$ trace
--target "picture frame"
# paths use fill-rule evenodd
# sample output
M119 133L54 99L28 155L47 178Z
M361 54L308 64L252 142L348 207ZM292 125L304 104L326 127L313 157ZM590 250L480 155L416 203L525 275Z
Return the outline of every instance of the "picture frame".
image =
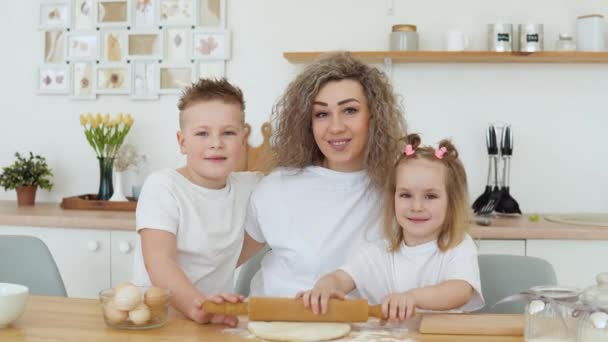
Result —
M46 30L42 32L42 44L43 54L42 62L48 64L54 64L67 62L66 61L66 31L62 30Z
M197 25L201 27L208 28L215 28L222 29L226 27L226 0L197 0L196 4L197 6L196 10L197 18Z
M226 60L230 59L231 51L231 38L229 30L217 29L197 29L192 31L191 48L191 60Z
M198 61L196 65L196 69L195 73L196 77L201 78L216 79L225 78L225 61L208 61Z
M108 63L116 63L125 62L127 59L127 37L128 31L124 29L112 29L110 28L101 30L101 61Z
M127 60L162 60L164 47L163 44L163 32L158 29L151 29L145 30L139 29L137 30L130 30L127 34Z
M129 94L131 90L131 65L126 63L107 63L105 64L99 64L95 66L94 72L95 83L94 90L96 94Z
M132 19L132 23L134 27L152 27L156 26L157 16L157 10L158 2L155 0L132 0L131 5L132 6L131 11L133 17Z
M71 61L96 61L100 59L100 46L99 31L79 31L77 32L68 32L66 36L66 60Z
M194 79L194 76L192 64L187 63L173 64L169 64L161 63L158 68L159 69L157 77L157 89L159 94L180 94L186 86L190 86Z
M38 67L37 78L37 93L42 94L69 94L71 89L70 88L71 81L70 80L70 66L64 63L62 64L43 64Z
M131 99L138 100L156 100L159 98L159 94L157 90L157 75L159 68L158 62L140 62L132 63L132 84Z
M97 27L129 27L131 24L131 5L129 4L129 0L96 0L96 23Z
M72 26L73 30L92 30L96 28L96 10L97 6L94 0L72 0L73 7L72 20Z
M192 26L196 24L196 12L197 8L195 0L158 0L157 22L161 27L180 26Z
M93 100L97 97L94 90L95 80L95 75L94 71L96 63L88 61L83 61L72 63L72 86L72 99L83 100Z
M39 0L38 5L38 25L39 29L69 29L71 22L71 0Z
M162 30L165 32L164 43L165 48L164 55L164 61L171 63L185 63L191 61L191 54L190 49L192 29L189 27L169 27Z

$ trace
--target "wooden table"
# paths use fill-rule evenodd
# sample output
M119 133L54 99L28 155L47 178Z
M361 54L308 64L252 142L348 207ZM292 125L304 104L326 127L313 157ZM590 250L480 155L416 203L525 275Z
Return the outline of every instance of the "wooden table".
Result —
M212 325L200 325L188 320L176 318L171 318L164 327L149 330L135 331L113 329L106 326L103 320L100 305L97 300L53 297L30 296L26 310L20 318L7 328L0 329L0 341L63 341L84 341L88 342L101 341L126 341L130 342L147 341L195 341L216 342L261 341L250 336L242 328L236 329L228 329L224 326ZM508 342L523 341L523 337L493 336L423 335L412 333L410 338L419 341L450 341L454 342L465 341Z

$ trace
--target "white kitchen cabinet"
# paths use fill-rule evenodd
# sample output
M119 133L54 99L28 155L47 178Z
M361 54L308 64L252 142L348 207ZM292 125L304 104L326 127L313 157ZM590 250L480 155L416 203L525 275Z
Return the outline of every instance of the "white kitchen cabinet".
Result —
M498 254L519 255L523 256L526 255L526 240L475 240L478 247L478 254Z
M51 228L0 226L0 234L7 235L28 235L40 238L48 247L59 269L69 297L97 298L100 290L110 286L110 232L103 230L78 229Z
M134 250L137 234L135 231L111 231L111 282L112 286L125 281L131 281Z
M596 284L595 279L596 274L608 271L607 261L608 259L608 241L604 240L527 240L527 255L539 257L549 261L553 266L556 272L557 280L560 285L573 286L584 288Z

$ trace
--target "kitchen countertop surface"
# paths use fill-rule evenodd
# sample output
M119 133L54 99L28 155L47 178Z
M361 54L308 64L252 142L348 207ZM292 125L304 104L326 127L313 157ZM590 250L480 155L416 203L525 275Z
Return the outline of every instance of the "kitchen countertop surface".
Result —
M32 207L18 207L15 201L0 201L0 225L66 228L100 229L129 231L135 229L135 212L92 210L65 210L59 207L59 203L38 203ZM608 227L566 224L547 221L541 216L538 221L533 222L526 215L515 217L495 217L490 226L481 226L473 223L470 232L472 237L478 239L556 239L579 240L608 240Z
M94 342L101 341L129 341L133 342L144 341L194 341L217 342L264 341L254 337L246 329L243 321L237 328L228 328L217 325L199 325L189 320L171 317L165 326L156 329L135 331L113 329L106 326L103 320L99 301L92 299L85 299L54 297L30 296L24 314L14 322L6 328L0 328L0 341L80 341ZM515 342L523 341L523 336L443 335L409 333L405 332L410 340L425 342L444 341L459 342L469 341L500 342ZM397 341L402 339L389 338L385 336L383 340ZM355 339L346 338L342 341L354 340L361 341L360 337Z

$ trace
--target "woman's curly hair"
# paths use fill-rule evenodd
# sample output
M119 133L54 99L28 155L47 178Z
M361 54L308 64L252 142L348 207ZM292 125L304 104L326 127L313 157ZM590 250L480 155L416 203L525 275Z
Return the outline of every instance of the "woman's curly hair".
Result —
M402 109L390 83L385 74L376 68L367 65L347 52L338 52L323 57L305 68L289 85L274 107L271 118L273 126L271 141L273 152L273 165L279 167L287 167L300 169L312 165L318 165L325 159L314 139L312 131L312 113L313 103L321 88L329 82L348 79L357 81L361 84L368 102L370 116L368 141L364 161L372 186L379 188L383 186L389 172L399 154L398 139L406 134L406 125Z

